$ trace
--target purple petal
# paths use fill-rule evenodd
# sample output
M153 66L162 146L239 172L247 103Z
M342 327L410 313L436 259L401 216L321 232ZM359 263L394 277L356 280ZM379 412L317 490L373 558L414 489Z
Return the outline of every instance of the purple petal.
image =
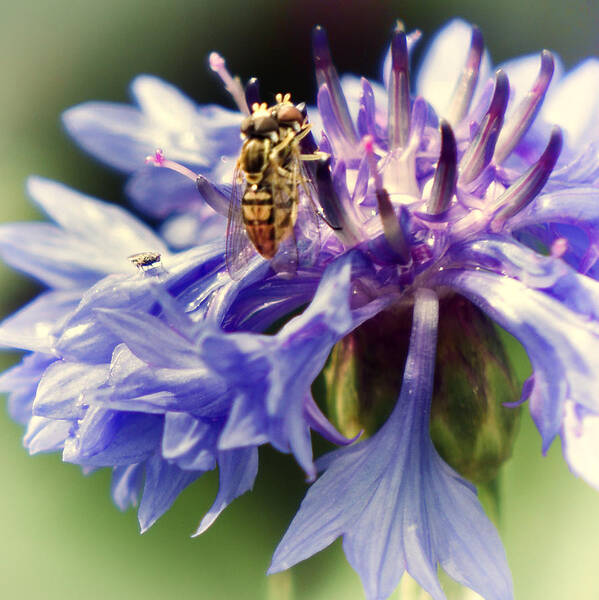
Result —
M224 509L235 499L247 491L252 489L258 470L258 453L256 448L222 451L218 453L219 476L219 488L217 496L213 505L204 517L195 533L194 537L203 533L209 528Z
M145 362L155 367L178 368L192 368L200 365L196 349L189 341L158 318L141 312L107 309L96 309L96 315L99 321L115 335L119 340L123 341L136 356Z
M599 59L592 58L584 61L562 79L558 88L547 100L542 110L542 115L546 121L560 126L564 130L567 147L574 148L585 141L596 139L599 135L599 119L597 115L599 107Z
M576 313L560 301L545 293L533 289L514 279L481 271L468 271L447 269L435 277L434 282L439 285L446 285L468 298L522 343L533 366L534 382L530 398L532 416L542 436L544 452L548 449L553 439L561 430L564 414L564 403L570 399L594 412L599 412L599 404L595 392L599 385L599 326L596 321L590 321L588 316Z
M146 468L146 478L141 501L138 512L138 518L142 534L148 530L171 506L182 491L191 483L204 473L203 472L191 471L186 471L163 460L158 454L147 461Z
M472 486L462 479L439 458L429 437L429 413L432 394L438 312L438 301L432 291L420 290L417 295L410 348L400 397L392 415L380 431L367 441L336 452L325 473L310 489L290 527L276 551L269 572L283 570L329 545L337 536L344 535L344 549L350 563L360 574L368 600L386 598L394 591L404 570L408 571L435 600L446 598L437 579L437 562L455 579L491 600L507 600L513 597L509 572L499 537L478 502Z
M159 447L163 424L163 419L159 416L108 410L90 406L82 420L78 422L78 426L74 434L64 442L63 461L90 466L118 466L140 462L146 459Z
M568 401L565 405L565 412L562 436L562 447L565 459L573 473L583 479L594 488L599 489L599 469L597 457L599 456L599 415L582 410L577 410L576 403Z
M8 392L8 412L14 420L24 425L28 423L32 416L32 406L38 384L42 375L47 367L57 359L53 355L34 353L24 357L20 363L0 375L0 392Z
M132 90L141 108L119 104L103 102L89 102L74 107L63 113L63 121L67 130L83 148L101 160L118 169L128 172L136 171L144 165L145 158L159 148L165 149L170 159L201 169L208 167L221 155L233 156L238 153L241 115L217 106L194 107L192 103L172 86L154 77L140 76L133 82Z
M166 250L162 241L144 224L128 212L113 204L106 203L78 192L56 182L38 177L29 177L27 184L27 191L33 199L57 224L70 233L91 242L112 256L121 256L125 258L132 253L150 249L162 253Z
M23 440L23 444L28 450L30 454L54 452L63 448L65 441L70 435L73 425L72 421L48 419L44 417L33 416L29 422Z
M176 172L166 169L148 166L136 172L127 182L126 191L139 209L156 218L164 218L174 212L192 209L196 206L204 203L194 182Z
M82 290L68 290L66 291L50 291L40 294L37 298L3 321L0 325L0 343L5 346L42 352L50 352L55 341L54 333L59 330L70 312L76 308L81 298Z
M143 463L130 465L115 467L112 475L111 494L114 501L117 506L121 511L125 511L129 507L137 507L142 485L144 472Z
M207 471L215 467L216 440L221 427L201 421L188 414L180 413L168 413L165 417L165 423L162 441L162 455L164 459L174 462L182 469Z
M151 119L133 106L104 102L86 102L64 112L62 116L63 123L67 131L83 149L114 168L128 172L135 171L145 164L145 158L158 147L165 147L163 142L168 142L167 136L152 124Z
M84 416L86 407L82 401L82 395L89 388L95 388L105 382L108 376L108 365L91 365L84 363L72 363L59 360L49 366L45 371L38 386L33 407L33 413L38 416L49 417L55 419L78 419Z

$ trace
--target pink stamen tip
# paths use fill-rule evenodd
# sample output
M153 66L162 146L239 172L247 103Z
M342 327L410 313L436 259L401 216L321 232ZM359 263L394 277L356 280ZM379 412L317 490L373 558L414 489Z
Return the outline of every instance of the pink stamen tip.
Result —
M164 153L162 149L156 149L153 155L147 156L145 160L146 164L152 164L155 166L163 166L165 159Z
M558 238L552 243L551 248L551 255L555 258L561 258L565 254L568 249L568 242L566 238Z
M374 152L374 141L373 136L369 135L365 135L367 136L364 136L362 141L364 146L365 151L369 154L373 154Z
M218 72L225 67L225 61L223 57L216 52L211 52L209 56L209 63L210 67L213 71Z

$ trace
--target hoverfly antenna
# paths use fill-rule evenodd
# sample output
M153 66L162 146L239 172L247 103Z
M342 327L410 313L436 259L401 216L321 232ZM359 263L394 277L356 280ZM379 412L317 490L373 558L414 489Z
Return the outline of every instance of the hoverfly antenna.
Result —
M265 102L261 103L256 102L252 104L252 115L256 115L260 113L266 113L267 115L267 105Z

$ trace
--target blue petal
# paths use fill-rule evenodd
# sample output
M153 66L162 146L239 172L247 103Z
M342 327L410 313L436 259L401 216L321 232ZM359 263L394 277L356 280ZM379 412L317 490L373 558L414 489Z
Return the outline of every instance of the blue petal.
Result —
M146 478L142 497L138 513L138 518L142 534L148 530L171 506L181 492L191 483L203 474L203 471L186 471L162 459L158 454L148 460L146 464Z
M562 448L564 457L573 473L582 478L590 485L599 490L599 463L597 459L599 455L599 415L590 413L568 400L565 404L565 412L562 436Z
M211 419L218 419L228 412L230 404L226 382L199 365L192 368L154 368L138 358L123 343L115 349L110 367L110 374L106 385L96 389L88 389L83 394L83 402L94 404L113 409L161 414L170 411L185 412Z
M255 401L250 395L240 395L233 403L225 426L219 439L218 445L219 449L224 451L253 446L257 446L269 442L267 431L267 418L263 406Z
M197 530L193 535L198 536L207 530L226 507L235 499L247 491L252 489L258 471L258 453L256 448L220 451L218 455L219 475L219 488L217 496L213 505L203 518Z
M38 416L42 416L57 419L77 419L84 417L86 406L81 403L83 394L89 388L95 388L105 382L108 376L108 365L90 365L86 363L74 363L57 360L46 369L39 384L33 406L33 413Z
M85 417L80 421L74 434L66 440L63 453L63 461L92 466L112 466L125 465L140 462L146 459L159 447L164 420L159 416L108 410L91 407L87 411Z
M192 103L173 87L154 77L140 76L133 82L132 89L140 104L140 108L108 102L89 102L74 107L63 113L63 121L67 130L83 148L101 160L118 169L128 172L136 171L144 165L145 157L153 153L156 148L165 148L169 158L199 169L205 169L211 165L222 155L235 156L239 149L239 129L242 115L216 106L206 106L194 109Z
M213 243L224 239L226 234L226 220L221 216L213 212L212 209L206 206L200 206L196 212L177 215L173 216L165 222L161 228L161 234L171 247L178 250L185 249L198 244Z
M0 344L9 347L48 353L52 350L55 340L54 333L61 328L69 313L75 309L81 298L83 291L77 289L64 291L50 291L40 294L37 298L0 323Z
M599 320L599 284L591 279L579 274L559 259L541 255L516 242L501 236L490 236L455 247L451 253L457 264L473 268L486 266L491 269L520 280L530 288L541 290L563 303L569 309L594 321Z
M28 192L37 205L53 220L66 231L90 242L101 248L111 256L121 256L125 258L132 253L147 250L154 250L162 254L167 250L160 238L153 233L151 229L127 211L113 204L106 203L78 192L59 183L37 177L29 177L27 184Z
M168 413L165 417L164 431L162 439L162 456L167 460L174 462L182 469L207 471L215 468L216 441L221 428L218 424L204 422L184 413Z
M148 314L120 309L95 309L97 319L121 341L123 341L136 356L145 362L155 367L178 368L192 368L202 366L196 350L192 343L159 319Z
M141 168L145 163L145 158L158 147L165 147L161 142L169 141L158 128L153 127L151 120L138 109L131 106L105 102L86 102L64 112L62 116L64 125L67 131L82 148L102 161L115 168L129 172Z
M135 507L137 506L143 480L144 469L143 468L143 463L115 467L112 474L111 493L113 499L118 508L122 511L126 510L130 506Z
M154 76L146 75L138 75L131 83L131 92L143 112L154 121L169 129L177 129L185 126L191 128L197 115L197 105L174 86Z
M599 403L595 392L599 387L599 324L587 315L577 313L560 300L540 291L528 287L519 281L508 277L480 271L469 271L448 269L434 277L435 284L448 286L467 297L522 343L533 366L534 381L530 394L531 413L541 434L543 442L543 451L547 450L555 436L561 431L566 400L571 400L595 413L599 413Z
M54 356L40 353L34 353L24 357L20 363L0 375L0 392L8 393L8 410L11 418L22 424L28 423L32 416L32 406L38 384L46 368L56 360Z
M164 263L164 270L153 274L149 271L128 277L117 275L106 277L85 293L77 309L68 319L56 344L56 351L65 358L90 362L109 362L113 349L121 340L107 329L97 318L96 309L122 309L137 311L159 310L160 287L175 295L179 294L179 288L201 294L204 290L206 280L215 275L214 271L222 267L223 259L221 246L202 246L174 256ZM198 296L194 295L193 299L197 303Z
M290 527L276 551L269 572L282 570L304 559L330 544L337 536L344 535L344 549L349 561L359 574L369 600L381 600L391 595L405 569L437 600L446 598L436 577L438 563L454 578L490 600L508 600L513 597L509 572L499 537L477 501L473 488L444 463L434 449L428 432L434 370L438 303L433 293L422 289L417 295L411 341L400 397L390 418L380 431L367 441L335 452L324 475L311 487Z
M163 218L177 211L189 210L203 202L195 183L178 173L170 170L148 166L135 173L129 180L126 186L127 193L133 199L136 206L148 214L158 218Z
M0 227L0 252L7 263L33 276L52 287L61 288L88 287L104 275L109 273L132 272L134 268L128 259L131 254L151 250L163 254L167 251L163 242L144 225L122 209L83 195L57 183L38 178L31 178L28 183L28 190L36 202L57 222L58 226L47 223L7 224Z
M48 419L44 417L33 416L29 422L23 440L24 446L28 449L30 454L50 452L55 452L63 447L72 430L73 426L73 421Z
M361 261L360 253L350 253L341 257L327 267L312 302L301 315L291 320L274 336L239 333L226 334L210 333L203 338L201 345L202 359L229 383L238 396L221 439L221 447L231 448L240 445L258 444L267 439L277 449L284 452L291 451L310 478L316 475L312 460L307 416L303 406L310 393L310 386L322 369L334 344L359 325L385 308L390 299L384 298L352 310L352 266L359 268Z
M599 60L595 58L590 58L581 63L561 80L558 89L554 91L544 104L541 114L546 121L560 126L564 132L566 144L572 148L599 137L599 119L597 115L599 108Z

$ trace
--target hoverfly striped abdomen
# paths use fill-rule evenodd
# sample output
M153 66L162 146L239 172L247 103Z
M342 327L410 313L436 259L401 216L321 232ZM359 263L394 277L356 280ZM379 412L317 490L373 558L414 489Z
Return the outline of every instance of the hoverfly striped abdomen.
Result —
M241 132L243 143L237 165L228 223L226 256L228 269L231 277L238 278L251 254L243 240L248 241L259 254L269 260L276 257L272 264L278 273L294 274L299 259L294 230L300 201L300 186L305 195L308 208L302 213L307 215L302 229L309 231L310 247L315 246L319 241L318 223L302 161L313 159L300 153L299 142L309 131L310 127L299 109L291 103L289 95L276 94L276 105L268 107L265 103L252 105L252 114L242 121ZM276 256L283 241L286 250ZM234 186L238 184L244 184L243 192Z

